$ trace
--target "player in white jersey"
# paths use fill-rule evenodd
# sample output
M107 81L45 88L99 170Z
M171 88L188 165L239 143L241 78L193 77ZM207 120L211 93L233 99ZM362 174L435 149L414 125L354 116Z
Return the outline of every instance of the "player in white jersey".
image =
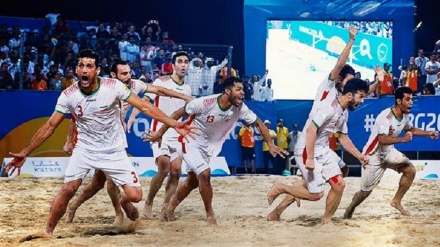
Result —
M324 185L327 181L331 187L327 198L325 212L321 224L326 224L331 223L333 215L339 204L345 185L339 165L333 156L328 143L328 137L336 132L340 133L340 142L346 150L362 162L366 160L362 154L353 144L348 137L347 119L348 115L347 110L354 110L358 105L363 103L364 98L368 90L368 84L360 79L351 79L346 83L342 95L336 97L330 102L324 101L318 104L309 115L304 130L299 136L297 144L294 151L295 155L295 159L307 184L307 189L303 184L291 186L283 184L279 181L275 181L273 187L268 191L267 198L270 205L277 196L283 193L287 193L296 198L312 201L316 201L323 197L324 193Z
M41 145L48 139L63 120L65 114L70 113L75 119L77 135L77 141L71 157L67 166L65 174L64 184L52 203L45 232L51 236L57 224L66 211L69 201L75 194L88 172L92 169L102 169L119 186L123 187L125 193L120 199L120 203L128 218L133 219L139 218L137 210L131 202L139 202L142 198L142 190L136 173L125 151L123 125L120 119L120 110L119 105L121 101L126 101L133 106L139 109L144 113L173 127L183 135L191 135L190 121L179 122L168 117L156 107L147 102L142 101L127 88L125 84L115 79L97 77L101 69L98 65L99 57L98 53L88 48L80 52L78 58L77 73L80 80L63 91L58 99L55 111L49 119L36 133L28 145L18 153L9 153L15 158L6 164L6 171L11 174L17 170L19 174L27 156Z
M111 77L119 80L125 84L134 94L145 93L153 95L162 95L168 98L184 102L194 99L190 95L166 88L159 85L155 85L147 84L139 80L131 79L131 69L127 61L116 59L118 60L114 60L110 68L110 73ZM77 197L69 204L66 214L66 222L71 223L78 208L87 200L94 196L97 192L103 188L106 180L107 180L107 190L112 202L115 212L115 225L119 225L122 221L123 215L119 201L119 197L120 193L119 189L111 179L111 178L105 176L104 172L100 170L96 170L91 183L86 186L81 194ZM125 102L121 102L121 116L122 122L125 127L125 121L126 115L131 105L124 101ZM186 73L186 67L183 66L181 73ZM68 138L67 144L72 143L69 139L73 138ZM163 112L167 115L171 115L171 113ZM70 127L74 127L73 120ZM135 108L136 112L141 112Z
M369 163L363 166L362 173L360 190L354 196L351 203L347 208L344 215L346 219L352 218L355 208L369 196L374 188L378 185L386 169L392 169L402 174L397 192L394 197L390 202L390 205L395 208L403 215L411 215L401 204L402 199L412 184L416 171L410 160L395 148L394 144L399 143L410 142L413 136L425 136L434 139L438 139L438 131L426 131L413 127L410 121L409 114L413 104L412 90L408 87L398 87L395 92L395 104L390 108L383 110L377 117L368 141L363 150L364 155L369 156ZM406 132L404 136L398 136L402 131Z
M184 107L173 113L172 117L177 119L185 115L189 115L195 126L199 127L200 135L193 141L186 143L179 137L181 141L181 147L178 151L181 156L187 165L188 175L187 179L179 185L175 194L171 199L168 206L164 211L162 215L164 219L169 221L174 220L174 212L176 207L188 196L190 192L198 187L205 207L207 221L209 225L213 225L217 224L212 206L212 200L213 194L210 181L211 173L209 165L210 157L214 157L218 155L225 140L236 125L237 121L241 118L244 122L252 124L255 123L261 134L269 146L269 150L272 155L288 155L287 151L275 146L267 128L263 123L243 102L244 95L243 86L241 79L234 77L229 77L224 82L224 89L222 94L219 94L198 98L190 102ZM167 127L165 124L159 131L152 134L154 136L149 140L156 140L166 131Z
M348 80L354 78L355 70L349 65L346 62L349 56L358 31L355 27L349 27L349 40L337 61L335 66L327 77L322 81L317 90L310 114L314 110L319 103L328 100L332 101L337 96L341 95L344 87ZM294 198L290 195L286 195L285 199L273 210L268 214L267 219L269 221L279 220L282 213L285 209L295 201L299 207L299 199ZM375 82L369 86L368 95L375 91L381 80L383 80L384 75L382 69L378 66L375 67L376 77ZM349 170L345 163L334 151L330 150L333 159L338 163L344 177L348 176ZM348 138L348 142L352 141ZM303 132L306 131L304 127Z
M160 143L157 142L151 143L151 146L158 170L156 174L151 181L149 190L142 213L147 218L152 218L152 210L154 198L161 187L166 176L169 175L166 185L164 201L162 208L165 208L171 197L176 191L181 174L181 169L182 159L178 154L176 149L179 145L178 140L179 135L174 129L168 129L162 138ZM192 98L191 93L191 87L183 81L184 79L189 62L189 55L185 52L178 52L173 57L173 74L170 76L163 76L155 80L153 84L176 92L180 92L185 95ZM149 94L148 97L154 101L154 105L161 109L165 114L170 115L185 105L185 101L180 99ZM162 123L152 119L151 131L156 131L161 128ZM131 115L128 124L128 130L139 112L135 108Z

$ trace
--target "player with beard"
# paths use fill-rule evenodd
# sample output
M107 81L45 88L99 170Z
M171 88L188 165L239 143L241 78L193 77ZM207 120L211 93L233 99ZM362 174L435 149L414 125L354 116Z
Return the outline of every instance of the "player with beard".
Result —
M115 212L115 225L120 225L123 219L123 213L119 201L120 192L119 189L109 176L107 178L102 170L96 170L93 176L92 182L87 185L81 194L70 203L67 210L66 221L68 223L72 222L77 209L86 201L95 195L100 190L104 187L105 182L107 179L107 191L111 199ZM135 94L144 93L148 93L152 95L163 95L183 102L187 101L188 102L194 98L186 93L180 93L175 90L171 90L160 86L143 83L141 80L131 79L131 69L127 61L116 59L110 67L110 73L112 77L121 81ZM186 74L187 65L185 65L183 60L187 57L186 53L183 53L175 57L179 62L174 64L179 64L179 73ZM121 104L121 119L125 119L130 106L128 102L123 101ZM70 154L74 144L73 144L71 135L73 131L69 131L69 133L65 147L65 151ZM70 128L74 129L74 122L70 121ZM171 113L164 112L167 116ZM121 122L123 123L125 128L125 122Z
M178 141L181 141L181 148L178 149L179 154L187 164L188 176L184 182L179 185L175 194L171 199L167 207L162 214L163 219L170 221L174 220L174 212L176 208L189 194L193 190L198 188L204 203L208 225L213 225L217 224L212 205L213 192L210 181L211 175L211 170L209 166L210 157L214 157L218 155L225 140L234 128L237 121L241 119L246 123L255 124L261 134L269 146L269 150L272 155L288 155L288 152L280 148L274 144L267 128L263 123L243 102L244 95L243 86L241 79L234 77L229 77L224 82L224 89L222 94L211 95L195 99L187 104L174 113L171 117L178 119L185 115L189 115L193 125L199 127L200 136L199 134L193 142L185 143L180 136ZM157 142L169 127L164 124L158 132L153 132L148 140Z
M401 204L402 199L411 186L415 176L416 171L413 165L409 159L395 148L393 144L411 142L413 136L425 136L434 139L438 139L438 131L426 131L413 127L411 123L409 114L413 104L412 90L408 87L398 87L395 92L395 105L382 111L377 117L369 138L363 150L364 155L369 156L369 162L363 165L361 180L361 190L355 193L351 203L347 208L344 214L344 219L351 219L355 209L359 205L370 195L372 191L379 183L386 169L392 169L402 174L397 192L389 204L395 208L403 215L409 216L410 214ZM402 131L405 131L405 136L398 136Z
M353 79L356 71L349 65L346 62L351 52L352 47L355 40L358 29L354 27L348 27L349 35L349 40L340 55L334 67L330 73L321 83L318 88L310 113L321 103L324 101L333 101L335 97L341 95L348 80ZM280 203L280 204L271 211L266 217L268 221L278 221L286 208L296 201L297 206L300 206L300 200L288 194ZM370 85L367 94L368 95L374 92L384 78L383 70L378 65L375 67L376 79L374 83ZM349 172L348 166L345 163L334 151L330 150L329 154L338 164L341 169L343 177L347 176ZM346 145L352 145L352 141L345 135L340 138L345 139ZM299 186L305 182L300 181L296 181L293 183ZM307 129L304 126L303 132Z
M324 194L324 185L327 181L331 187L327 197L325 212L321 222L322 225L328 224L332 222L332 218L340 202L345 187L345 183L338 162L334 159L328 143L328 137L336 132L341 133L341 136L347 135L348 131L347 124L348 110L353 111L358 105L362 104L368 90L367 83L359 79L351 79L347 81L341 96L340 95L329 101L324 101L318 104L310 113L303 132L299 136L297 144L294 151L296 162L301 171L306 184L295 184L291 186L283 184L279 181L275 181L272 188L268 192L266 196L270 205L280 194L285 193L289 194L295 198L316 201L322 198ZM367 162L367 158L361 154L351 142L346 142L345 138L340 140L342 146L362 163Z
M27 156L40 146L52 135L63 120L65 114L70 113L75 120L77 140L65 172L64 183L51 205L45 233L51 236L59 221L66 211L69 202L75 194L88 172L92 169L100 169L114 181L117 185L122 187L125 193L120 197L120 203L128 218L133 220L138 218L138 212L132 202L139 202L142 198L142 189L137 175L125 150L126 144L123 124L120 120L120 102L125 101L151 117L160 120L173 127L183 135L191 135L190 121L180 122L170 118L156 107L140 99L128 89L126 85L115 79L98 77L100 70L98 53L90 49L85 49L79 53L78 58L77 73L79 77L79 81L65 89L58 98L54 113L39 129L26 147L18 153L10 153L14 158L5 165L6 171L11 174L17 170L19 174Z
M162 138L160 143L156 142L151 144L157 167L157 172L151 181L149 190L142 213L145 218L152 218L152 211L154 198L161 187L166 176L169 175L165 188L165 196L162 208L165 208L170 200L171 196L175 194L181 174L181 170L182 158L178 155L176 147L180 146L178 140L179 134L172 129L168 129ZM173 73L169 76L163 76L156 79L153 84L176 92L180 92L191 97L191 87L183 81L186 74L189 63L189 58L187 53L183 52L177 52L173 58ZM185 105L185 101L175 98L159 96L149 94L148 97L152 100L154 100L154 104L166 114L170 115ZM131 126L134 121L139 111L134 109L128 122L128 132ZM153 119L151 126L151 131L158 131L163 124Z

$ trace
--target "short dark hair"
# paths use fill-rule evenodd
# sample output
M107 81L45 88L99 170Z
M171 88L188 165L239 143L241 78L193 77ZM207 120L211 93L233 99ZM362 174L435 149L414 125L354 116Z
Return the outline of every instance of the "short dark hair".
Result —
M231 89L234 85L236 83L243 83L241 79L236 77L232 77L234 76L230 77L229 77L225 79L223 83L224 89L224 90L227 89Z
M347 74L351 74L351 75L355 76L355 71L350 65L346 64L342 67L342 68L340 72L339 71L339 76L343 79L345 78Z
M95 51L91 49L84 49L80 51L78 55L78 59L85 58L91 58L95 60L95 63L96 67L99 67L99 63L100 59L99 54Z
M175 53L172 58L172 63L175 64L177 57L184 56L185 56L189 59L187 60L190 60L190 58L187 52L183 51L178 51L180 52Z
M352 93L354 94L359 91L366 93L369 91L369 85L364 80L356 78L351 78L353 79L348 80L344 87L342 94L343 95L344 95L351 92Z
M120 65L128 65L130 64L126 61L119 59L114 59L113 62L110 67L110 72L113 72L117 74L117 66Z
M403 99L405 94L410 94L411 96L413 92L411 88L407 87L398 87L395 91L395 102L397 105L397 99L403 100L401 99Z

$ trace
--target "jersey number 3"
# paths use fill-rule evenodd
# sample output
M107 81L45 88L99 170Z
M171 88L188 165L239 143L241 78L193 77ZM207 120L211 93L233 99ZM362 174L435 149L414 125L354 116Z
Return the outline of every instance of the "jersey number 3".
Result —
M83 115L83 109L81 105L78 105L77 107L78 109L77 117L78 115L78 117L82 117Z

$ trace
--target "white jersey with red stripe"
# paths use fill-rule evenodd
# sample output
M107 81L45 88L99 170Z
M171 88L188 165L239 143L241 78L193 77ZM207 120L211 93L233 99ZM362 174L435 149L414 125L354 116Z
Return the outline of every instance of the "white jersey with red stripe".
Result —
M326 100L322 102L317 102L315 108L310 111L309 117L304 127L304 131L300 133L297 144L296 143L295 153L302 154L305 147L307 130L310 124L315 124L318 129L317 135L315 143L314 157L321 155L325 153L330 149L328 139L332 134L338 132L342 133L347 134L348 130L347 126L348 116L348 111L343 109L340 104L336 97L330 102Z
M322 81L317 90L314 101L314 106L315 104L315 102L320 102L326 99L330 99L331 100L335 98L337 96L338 92L335 86L336 86L336 80L332 80L330 79L330 75L327 76L329 77L327 77Z
M185 101L181 99L165 96L161 96L153 94L149 94L148 97L154 101L154 105L164 112L168 116L172 115L175 111L185 106ZM182 83L178 83L171 78L171 76L163 76L156 79L153 83L153 85L158 86L178 92L187 95L191 95L191 87L187 84L183 82ZM175 129L169 128L166 132L162 137L162 141L176 141L179 135ZM160 129L163 124L153 118L151 127L152 131L156 131Z
M237 121L241 119L245 122L251 124L256 122L257 118L256 114L249 109L244 103L238 107L232 105L230 108L226 109L221 108L218 101L220 100L221 94L212 95L198 98L186 104L185 111L188 115L192 115L194 125L200 128L200 135L196 136L195 140L191 140L187 145L196 145L204 150L210 157L216 156L220 153L223 143L234 128Z
M98 87L94 92L89 95L82 93L77 82L64 90L59 97L54 111L64 114L70 113L75 121L77 135L76 146L95 152L106 153L110 153L116 151L124 150L126 146L126 138L121 116L120 106L122 102L129 98L132 92L127 87L127 86L118 80L108 78L98 77Z
M132 79L127 85L127 86L133 93L137 95L140 93L146 93L148 89L148 85L142 81L140 80ZM123 120L125 120L127 114L131 106L131 105L124 101L122 104L121 115Z
M398 118L394 113L391 107L382 111L377 117L371 133L369 138L362 152L366 155L371 154L378 151L382 154L386 154L393 149L394 145L380 145L378 139L380 135L387 135L391 136L396 137L404 130L409 130L412 126L408 114L403 114L403 118Z

